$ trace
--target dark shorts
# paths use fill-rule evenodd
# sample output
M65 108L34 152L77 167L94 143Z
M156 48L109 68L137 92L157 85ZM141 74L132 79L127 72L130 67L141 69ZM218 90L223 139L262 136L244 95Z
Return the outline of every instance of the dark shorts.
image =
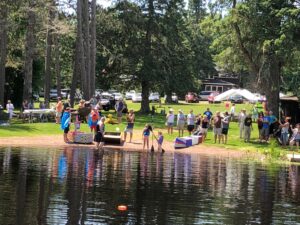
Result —
M64 133L67 134L69 131L70 127L69 126L64 129Z
M274 128L275 128L274 124L270 124L269 131L269 135L274 134Z
M95 134L94 141L99 143L103 141L103 137L102 133L98 132Z
M188 125L187 128L188 131L190 132L194 130L195 126L193 125Z
M228 128L222 128L222 134L227 135L228 133Z

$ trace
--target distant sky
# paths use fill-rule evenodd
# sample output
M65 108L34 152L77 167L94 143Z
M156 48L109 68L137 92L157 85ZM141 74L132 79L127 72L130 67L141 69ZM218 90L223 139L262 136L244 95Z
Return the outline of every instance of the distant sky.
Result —
M97 0L97 3L103 6L104 7L108 7L112 4L112 0ZM184 0L186 3L187 5L188 0Z

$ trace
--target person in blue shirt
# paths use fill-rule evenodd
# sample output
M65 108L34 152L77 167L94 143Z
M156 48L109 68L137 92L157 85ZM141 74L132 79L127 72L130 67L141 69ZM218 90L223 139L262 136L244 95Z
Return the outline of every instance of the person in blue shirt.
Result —
M260 141L268 141L269 139L270 123L271 119L270 118L269 113L270 112L266 111L265 115L262 119L262 126L260 138Z
M143 150L145 149L145 145L147 145L147 150L149 150L149 139L151 128L152 127L148 124L146 124L142 134L143 140Z
M208 107L207 110L202 114L205 115L206 115L209 122L210 122L211 118L212 118L213 114Z
M278 120L275 115L274 115L272 111L269 111L270 122L269 133L270 136L273 136L274 133L278 127L277 124L278 126Z

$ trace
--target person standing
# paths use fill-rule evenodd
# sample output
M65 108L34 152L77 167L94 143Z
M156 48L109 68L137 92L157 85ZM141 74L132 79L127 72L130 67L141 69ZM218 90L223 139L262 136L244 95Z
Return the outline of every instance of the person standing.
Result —
M209 122L206 115L204 115L202 121L201 126L201 130L202 136L203 134L202 141L204 142L206 138L209 124Z
M259 112L258 115L257 124L258 126L259 140L263 139L261 138L263 125L263 119L264 115L263 112Z
M149 124L146 124L142 134L143 140L143 149L144 151L146 144L147 146L147 150L149 150L149 139L151 127Z
M193 110L190 110L190 112L187 116L187 129L189 133L190 136L192 132L195 128L195 115L193 114Z
M289 137L289 129L290 125L288 117L285 117L285 119L284 123L282 123L280 124L281 132L281 138L282 144L284 147L287 146Z
M230 110L230 117L231 121L233 121L235 116L235 103L233 103Z
M242 109L238 117L239 126L240 132L240 138L243 139L244 129L244 123L246 116L246 110L244 109Z
M177 126L179 134L179 137L183 136L185 121L185 115L184 115L182 110L180 109L178 110L177 121Z
M278 120L275 115L274 115L272 111L269 111L270 124L269 129L269 136L272 137L273 137L275 130L279 129L278 128Z
M209 124L211 119L213 115L213 114L208 107L207 110L202 114L207 115L205 116L207 117Z
M225 144L227 144L228 134L229 127L230 117L228 112L225 112L224 117L222 120L222 142Z
M56 110L56 124L59 124L61 120L63 108L63 104L60 97L57 98L57 103L55 108Z
M222 123L222 119L220 115L220 112L216 112L216 116L214 116L213 121L214 129L213 127L214 136L214 140L216 144L218 138L219 145L220 143L222 132L222 127L221 129Z
M168 115L167 113L166 120L168 121L166 121L168 132L168 134L173 134L173 129L175 117L173 110L174 109L170 109Z
M163 151L162 146L164 138L164 137L161 131L159 131L158 134L157 142L158 146L158 151L164 152L164 149Z
M124 108L124 104L122 99L121 98L116 102L115 107L115 108L117 115L119 125L121 122L122 124L122 113Z
M9 115L9 120L11 120L14 114L14 112L13 114L14 106L11 102L11 100L8 100L7 103L6 108L7 112Z
M244 124L244 141L246 142L250 142L251 134L252 129L253 131L252 122L252 115L250 114L248 114L245 119Z
M98 108L92 108L92 109L88 117L88 124L92 133L94 131L95 134L97 131L97 126L99 118L99 113L97 109Z
M65 143L69 143L68 137L67 137L70 127L71 121L71 117L70 108L66 108L66 109L63 114L61 120L61 129L64 130L64 136L63 134L64 140Z
M94 139L95 143L96 141L96 146L98 150L103 148L104 143L103 139L105 131L105 117L102 117L98 122L96 128L96 133Z
M265 141L267 142L269 139L270 122L270 119L268 111L266 111L266 113L264 117L263 116L262 125L263 125L261 131L261 137L260 141L266 140Z
M128 114L126 120L127 118L127 124L126 128L124 132L124 142L126 142L127 134L128 133L130 134L130 138L129 142L133 141L132 140L133 132L135 117L134 111L131 109Z

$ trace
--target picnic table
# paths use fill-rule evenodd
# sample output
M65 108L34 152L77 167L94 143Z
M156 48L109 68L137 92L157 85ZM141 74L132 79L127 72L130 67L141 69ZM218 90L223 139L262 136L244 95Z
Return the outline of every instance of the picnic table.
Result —
M56 112L55 109L27 109L23 111L23 113L24 117L28 117L28 122L31 123L35 121L46 122L48 122L50 117L55 115Z

